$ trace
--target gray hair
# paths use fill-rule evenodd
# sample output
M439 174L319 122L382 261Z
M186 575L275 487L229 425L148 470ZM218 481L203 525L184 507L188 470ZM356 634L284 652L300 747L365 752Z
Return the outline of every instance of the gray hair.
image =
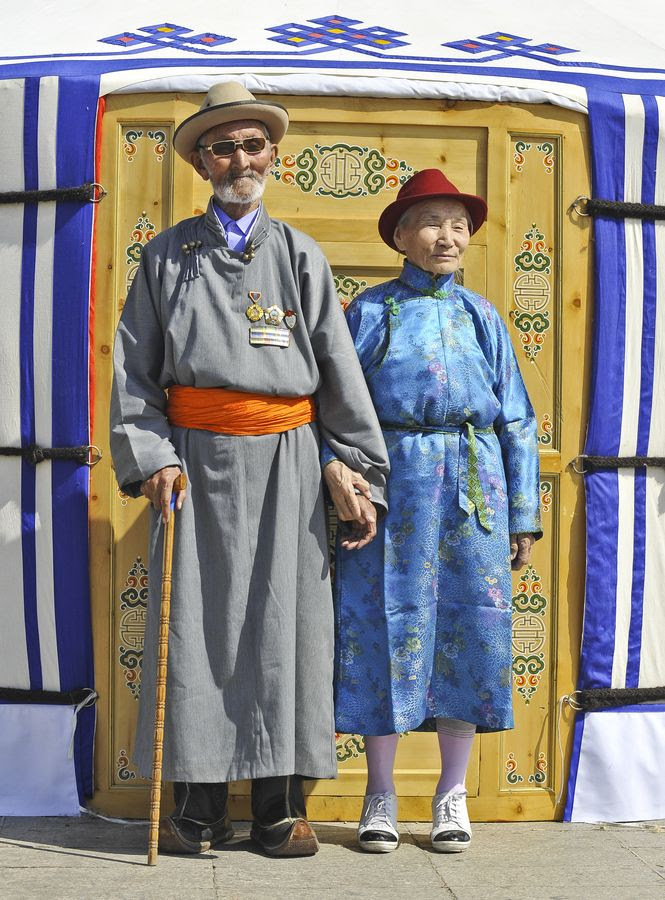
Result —
M393 241L394 239L394 235L397 229L407 227L414 209L419 204L413 204L404 211L398 220L393 233ZM469 212L464 204L459 201L464 208L467 221L469 228L469 232L473 234L473 223Z
M413 206L406 209L402 214L399 219L395 227L395 231L399 228L405 227L407 225L410 218L413 210Z

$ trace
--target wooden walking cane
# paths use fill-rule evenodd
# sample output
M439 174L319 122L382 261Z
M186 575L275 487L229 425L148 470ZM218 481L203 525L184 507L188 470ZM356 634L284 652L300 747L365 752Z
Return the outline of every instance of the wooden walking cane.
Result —
M162 763L166 691L168 650L174 533L175 529L175 497L178 492L185 489L187 485L187 476L182 473L174 480L170 514L164 530L164 538L158 654L153 750L153 761L150 806L150 824L148 850L148 865L153 866L157 864L161 795Z

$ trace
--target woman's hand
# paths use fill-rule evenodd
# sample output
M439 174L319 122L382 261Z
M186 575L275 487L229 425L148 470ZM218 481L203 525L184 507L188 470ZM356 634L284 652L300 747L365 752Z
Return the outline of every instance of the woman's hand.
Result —
M180 467L174 466L169 466L159 470L143 482L140 487L141 493L148 498L157 512L161 510L163 522L167 523L169 516L171 499L173 491L173 483L181 473ZM182 507L186 494L186 490L182 490L177 493L175 509L179 511Z
M510 534L510 547L511 569L518 570L526 566L529 562L533 545L535 542L534 534L529 533Z
M363 495L356 495L361 512L360 518L339 527L347 528L347 535L341 542L341 546L347 550L360 550L373 540L377 532L376 522L377 518L375 507L372 502Z
M333 503L336 509L338 517L341 521L352 521L363 522L364 518L362 514L360 502L361 497L371 502L370 484L358 473L352 470L339 460L333 460L324 467L323 474Z

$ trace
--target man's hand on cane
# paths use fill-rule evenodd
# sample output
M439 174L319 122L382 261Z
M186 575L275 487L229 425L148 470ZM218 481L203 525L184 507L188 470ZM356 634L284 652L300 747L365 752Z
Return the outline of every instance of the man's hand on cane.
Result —
M167 680L168 644L172 582L173 550L176 515L170 516L169 506L164 510L161 502L160 486L166 483L170 484L169 491L177 493L181 504L186 492L187 476L177 467L168 467L154 474L142 486L149 484L148 488L154 495L152 502L157 510L161 510L164 517L162 576L157 663L153 744L153 759L150 801L150 820L148 850L148 865L156 866L158 854L164 732ZM171 478L172 472L176 472L176 478ZM161 479L157 477L166 472Z
M157 512L161 510L163 522L167 522L169 517L171 500L175 480L181 473L181 468L173 465L160 469L142 483L140 489L142 494L148 498ZM181 508L187 493L184 489L177 492L175 507L178 512Z

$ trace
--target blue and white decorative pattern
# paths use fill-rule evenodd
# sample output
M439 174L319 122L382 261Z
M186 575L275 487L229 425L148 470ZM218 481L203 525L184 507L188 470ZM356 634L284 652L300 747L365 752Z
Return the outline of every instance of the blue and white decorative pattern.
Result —
M134 49L138 47L143 51L150 50L176 49L189 51L215 47L231 42L233 38L210 32L192 34L192 29L170 23L162 23L155 25L141 27L135 32L126 32L98 39L104 43Z
M0 446L75 446L89 443L88 378L88 320L93 207L88 203L44 203L3 207L0 219L0 261L2 265L4 326L0 333ZM88 470L71 461L44 461L35 467L17 457L0 458L0 568L3 572L2 623L0 630L0 687L63 691L94 686L90 615L88 557ZM0 174L0 190L63 188L94 180L94 138L99 86L96 78L71 79L52 76L0 83L0 96L4 125L0 137L3 164ZM80 711L74 748L80 796L92 793L92 749L94 708Z
M586 477L588 524L587 602L580 687L635 687L665 685L665 660L662 637L665 632L665 606L661 600L665 573L665 520L661 506L665 475L661 469L625 469L597 472ZM585 451L589 454L619 456L665 456L665 397L662 387L665 374L665 286L659 274L665 264L665 223L634 219L616 220L596 217L596 318L590 420ZM607 94L590 96L591 129L595 146L613 141L615 166L594 166L594 195L608 199L665 205L665 97Z
M651 39L640 40L626 13L625 22L599 12L598 8L563 0L550 12L540 9L537 20L530 19L527 31L522 7L503 7L499 23L493 6L478 11L477 3L449 18L421 8L418 0L403 12L389 12L385 4L370 0L362 6L362 20L325 7L313 10L311 3L292 3L294 21L276 21L274 8L265 3L238 12L231 18L220 11L191 3L184 22L182 6L173 0L163 0L160 8L165 20L147 24L137 17L135 4L120 0L109 8L100 8L90 19L65 11L50 20L37 16L29 29L5 29L0 36L0 71L12 69L20 75L99 73L156 66L165 69L208 62L251 73L257 68L285 66L287 60L314 70L323 54L328 68L376 77L392 71L399 78L415 78L417 73L435 73L444 81L456 73L479 74L491 84L514 78L535 84L541 76L556 73L561 85L580 85L582 73L587 85L595 82L599 89L630 92L630 82L639 79L649 83L643 92L657 94L664 70L657 34L641 14L641 31ZM482 22L505 25L503 30L482 30ZM578 47L579 35L585 34L584 50Z
M294 48L318 46L352 49L367 45L373 49L386 50L398 47L408 46L408 42L398 40L407 33L378 26L364 27L361 20L346 18L342 16L331 15L309 20L313 25L305 25L294 23L268 28L268 31L276 32L278 36L270 39Z
M665 606L661 600L665 575L665 517L662 512L665 472L660 468L595 471L585 477L587 504L587 561L585 613L579 688L624 688L655 687L665 684ZM665 222L596 217L594 224L596 249L595 319L590 414L585 452L591 455L626 456L665 456L665 284L659 275L665 264ZM594 150L594 196L621 201L665 205L665 97L591 93L590 120ZM632 796L622 788L625 771L616 767L600 746L608 740L605 726L618 728L624 720L628 727L634 718L595 712L581 715L577 725L566 817L577 821L586 815L575 804L579 768L584 776L584 810L598 809L603 795ZM645 730L630 765L643 773L642 796L649 793L646 784L662 753L662 724ZM649 715L649 722L664 722L665 705L661 705L661 716ZM611 145L614 166L602 162ZM665 804L657 817L665 816Z
M522 37L500 31L482 35L477 38L447 42L442 45L476 55L491 52L492 56L484 56L484 62L493 61L511 56L522 56L541 61L547 57L579 52L574 49L547 42L533 45L528 37Z

